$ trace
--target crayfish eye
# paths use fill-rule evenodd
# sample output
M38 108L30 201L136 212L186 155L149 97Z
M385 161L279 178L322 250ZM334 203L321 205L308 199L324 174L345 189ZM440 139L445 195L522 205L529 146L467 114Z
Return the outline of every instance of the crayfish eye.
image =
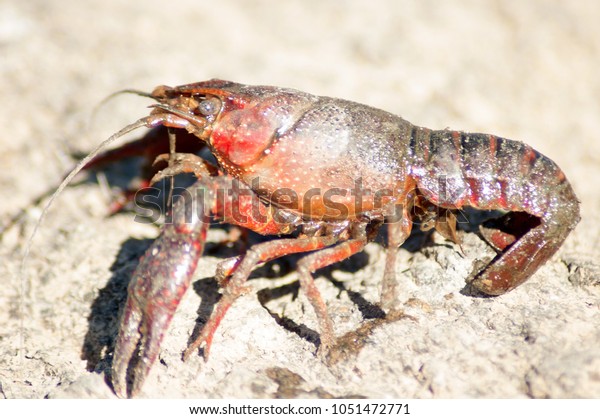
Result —
M197 107L197 111L201 114L205 116L209 116L217 114L221 108L221 103L219 99L215 98L209 98L201 101Z

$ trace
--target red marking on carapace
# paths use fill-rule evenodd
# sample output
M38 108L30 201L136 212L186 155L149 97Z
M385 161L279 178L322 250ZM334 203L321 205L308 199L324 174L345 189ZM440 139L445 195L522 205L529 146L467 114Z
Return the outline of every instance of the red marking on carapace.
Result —
M269 146L273 137L273 127L270 121L262 117L259 111L252 112L249 117L248 110L244 113L231 112L226 120L221 121L221 125L212 132L211 138L211 142L217 154L216 158L222 158L232 163L237 166L244 166L256 161Z

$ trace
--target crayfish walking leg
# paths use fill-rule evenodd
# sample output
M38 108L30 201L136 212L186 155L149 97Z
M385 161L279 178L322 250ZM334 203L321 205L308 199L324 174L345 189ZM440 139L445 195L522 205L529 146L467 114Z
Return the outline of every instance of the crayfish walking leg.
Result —
M184 354L184 359L189 358L194 351L203 346L203 357L208 360L211 345L214 334L224 316L233 303L245 290L245 283L253 270L259 264L290 254L315 250L331 245L336 241L335 237L329 236L304 238L276 240L255 245L247 253L235 268L230 271L222 271L220 281L224 287L223 296L204 327L201 334L188 348ZM222 277L233 275L229 278Z

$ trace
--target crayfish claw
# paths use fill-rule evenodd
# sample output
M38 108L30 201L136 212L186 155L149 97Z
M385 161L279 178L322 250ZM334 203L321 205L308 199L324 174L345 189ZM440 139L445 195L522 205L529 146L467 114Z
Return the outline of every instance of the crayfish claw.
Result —
M120 397L134 396L138 394L150 370L158 355L161 343L181 299L189 286L199 258L202 253L208 225L201 217L186 217L187 206L185 200L178 200L173 209L173 223L165 226L159 238L149 247L135 271L128 288L128 294L115 347L112 370L113 386L116 394ZM131 391L127 393L127 382L128 375L132 376ZM191 219L192 223L185 223Z
M112 379L115 392L119 397L132 397L138 394L153 364L158 356L161 343L180 299L169 300L158 294L148 293L149 285L156 286L156 284L150 284L148 279L135 274L128 291L128 298L124 311L121 325L115 348L112 369ZM128 392L128 378L131 378L131 385Z
M127 398L127 374L129 365L138 346L140 337L138 329L142 319L141 311L133 308L130 300L128 298L128 303L123 316L120 332L118 336L113 357L111 377L114 391L118 397Z

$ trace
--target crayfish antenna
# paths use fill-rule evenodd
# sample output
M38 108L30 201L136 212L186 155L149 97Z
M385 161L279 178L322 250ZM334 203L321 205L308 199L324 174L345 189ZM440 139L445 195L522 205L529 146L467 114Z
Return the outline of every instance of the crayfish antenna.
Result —
M66 176L47 202L42 211L25 246L19 270L20 286L19 316L21 320L21 330L23 330L24 312L25 273L25 267L34 239L50 208L56 199L60 194L79 172L108 145L124 135L138 128L150 125L152 120L151 117L144 117L118 131L102 142L91 152L80 161ZM20 352L23 356L24 340L23 332L22 331L21 338Z
M100 101L93 109L90 116L90 121L94 121L99 110L108 102L117 96L124 94L133 94L139 96L150 98L154 100L157 100L156 96L146 92L135 89L123 89L112 93Z
M148 125L151 119L148 117L144 117L120 130L102 142L91 152L82 159L67 175L50 198L44 207L40 216L26 244L21 265L21 272L23 272L24 265L31 248L33 240L40 226L44 220L48 212L54 201L79 172L94 158L108 145L124 135L138 128L143 127Z

